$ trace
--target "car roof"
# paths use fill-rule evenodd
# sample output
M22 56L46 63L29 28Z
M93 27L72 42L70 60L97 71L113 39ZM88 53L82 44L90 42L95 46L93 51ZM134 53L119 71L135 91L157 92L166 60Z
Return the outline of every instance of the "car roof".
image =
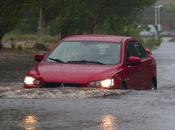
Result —
M74 36L69 36L63 39L62 41L90 41L105 42L112 42L117 43L115 42L120 43L121 43L122 39L123 40L131 39L131 37L122 36L108 35L72 35Z

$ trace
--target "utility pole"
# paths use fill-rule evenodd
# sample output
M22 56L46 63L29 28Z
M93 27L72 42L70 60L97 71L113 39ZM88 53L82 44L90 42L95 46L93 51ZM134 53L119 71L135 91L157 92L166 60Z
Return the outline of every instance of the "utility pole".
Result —
M158 1L155 2L155 8L154 6L155 10L155 31L156 29L155 34L155 38L158 38L158 12L157 8L158 4Z
M161 19L160 10L163 6L164 5L159 5L159 0L157 0L155 3L155 8L154 6L155 10L155 30L156 30L155 34L155 38L158 38L158 35L161 28Z
M41 44L45 41L43 39L44 35L43 37L44 33L43 20L43 12L41 8L39 9L39 13L38 26L38 31L37 35L38 35L37 39L37 43Z

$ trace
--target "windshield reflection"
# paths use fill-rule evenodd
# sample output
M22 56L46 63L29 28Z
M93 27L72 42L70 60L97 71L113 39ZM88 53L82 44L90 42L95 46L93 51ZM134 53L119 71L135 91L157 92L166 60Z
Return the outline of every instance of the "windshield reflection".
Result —
M47 59L47 61L51 62L66 63L70 63L74 61L77 63L75 64L85 64L89 63L88 61L90 61L90 63L99 63L106 65L115 65L121 62L120 61L121 46L119 43L97 42L78 41L76 42L63 42L53 50L53 51L49 56ZM86 61L88 62L81 62L82 61ZM80 62L76 62L79 61L81 61Z
M38 122L39 124L39 118L37 116L31 115L27 115L29 116L24 117L22 121L22 126L24 130L37 130Z
M117 130L118 126L117 128L118 122L117 118L110 114L109 114L107 115L106 115L101 118L100 129L101 130Z

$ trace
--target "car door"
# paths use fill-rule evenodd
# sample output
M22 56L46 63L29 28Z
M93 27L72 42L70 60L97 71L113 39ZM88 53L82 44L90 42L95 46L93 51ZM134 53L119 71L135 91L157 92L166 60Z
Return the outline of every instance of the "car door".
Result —
M152 73L153 73L151 69L150 70L150 65L152 65L152 60L147 54L145 50L142 45L138 42L136 41L134 44L136 49L137 55L141 60L141 64L138 66L139 68L140 85L138 89L145 89L149 88L150 82L152 79Z
M141 85L142 80L140 76L141 74L141 66L140 64L138 65L131 66L127 64L127 62L130 56L138 56L136 48L136 46L135 42L131 41L129 42L128 42L126 50L126 63L127 69L126 67L127 75L127 79L126 77L127 83L127 87L130 89L139 89Z

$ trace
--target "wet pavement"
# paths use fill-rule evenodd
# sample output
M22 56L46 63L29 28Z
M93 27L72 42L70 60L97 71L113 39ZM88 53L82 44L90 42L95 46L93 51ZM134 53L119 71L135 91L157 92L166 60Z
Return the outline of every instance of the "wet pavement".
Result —
M167 42L167 40L169 40L169 38L165 38L167 39L164 39L164 41L158 49L154 51L153 52L155 56L157 61L158 77L158 87L162 89L168 89L173 88L171 89L175 88L175 77L174 79L175 75L174 73L175 71L175 43L171 42Z
M64 98L66 99L0 99L1 104L0 113L0 123L1 121L0 129L3 130L23 129L28 130L47 130L96 130L158 130L174 130L175 126L175 120L174 115L175 107L174 92L169 92L160 91L156 92L152 91L133 91L125 95L116 95L98 98L72 99Z
M82 89L64 88L59 90L57 89L45 89L37 90L39 89L28 90L22 89L20 82L13 84L13 80L9 85L5 86L1 84L0 91L0 130L71 130L175 130L175 97L174 99L175 91L175 82L174 78L175 76L174 72L175 68L175 43L170 43L165 39L164 43L156 50L153 51L158 63L158 85L159 89L156 91L139 91L129 90L125 91L117 90L113 91L109 90Z

